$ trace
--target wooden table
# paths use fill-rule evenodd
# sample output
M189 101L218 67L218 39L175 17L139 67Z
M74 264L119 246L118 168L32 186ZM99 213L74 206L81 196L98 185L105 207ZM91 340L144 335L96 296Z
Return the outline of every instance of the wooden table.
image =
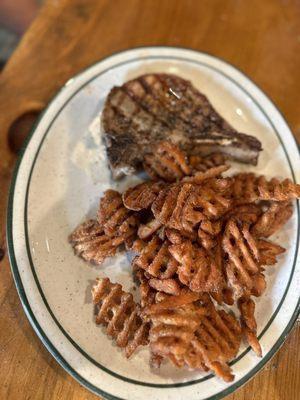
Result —
M33 117L45 106L51 97L69 77L91 63L119 50L142 45L173 45L193 48L216 55L238 67L253 79L280 108L300 142L300 120L299 103L300 79L300 1L280 0L230 0L140 0L53 0L48 1L28 31L0 77L0 181L1 185L0 208L1 231L0 246L5 251L5 228L6 198L12 167L16 157L12 149L17 147ZM96 399L96 397L78 384L61 368L44 347L29 324L20 303L11 275L7 253L0 263L0 398L21 400ZM227 398L231 400L295 400L300 399L300 329L298 325L293 331L283 347L262 371L246 385ZM10 131L10 146L6 140Z

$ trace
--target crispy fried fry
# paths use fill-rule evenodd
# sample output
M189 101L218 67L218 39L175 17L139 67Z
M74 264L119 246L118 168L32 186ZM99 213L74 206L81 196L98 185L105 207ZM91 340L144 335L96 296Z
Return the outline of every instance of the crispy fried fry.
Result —
M154 215L157 220L166 225L172 216L172 215L175 210L175 215L173 218L174 221L176 215L177 220L179 218L179 214L182 209L187 201L193 188L192 184L187 184L181 185L177 184L165 189L161 191L156 199L153 203L151 208Z
M189 287L192 291L199 292L219 291L221 287L223 287L225 283L221 271L211 256L204 249L188 241L182 242L184 243L169 246L169 251L180 264L177 272L180 282Z
M231 314L229 314L222 310L217 311L210 300L207 303L208 314L204 316L201 320L200 326L197 330L195 335L196 339L191 342L197 352L200 352L203 358L205 365L213 371L218 376L227 382L232 381L234 377L227 362L237 354L240 345L241 337L241 328L235 317Z
M126 357L130 357L139 345L146 345L148 342L149 325L142 320L139 315L139 307L134 303L132 295L123 291L121 285L112 283L107 277L102 279L98 279L92 290L93 302L95 306L96 316L96 323L101 324L106 326L106 333L116 340L117 345L120 347L125 348Z
M93 220L88 220L77 227L69 237L69 242L72 244L75 254L79 256L85 260L97 264L101 264L106 257L113 256L116 252L119 245L123 243L123 237L110 237L105 234L102 228L97 221Z
M242 326L243 333L247 341L257 355L257 356L262 357L262 350L256 335L257 325L254 314L255 310L255 303L251 298L243 297L238 300L238 306L241 314L240 318Z
M251 230L252 234L258 237L268 237L275 233L278 230L289 220L292 215L293 211L293 206L291 202L272 202L268 208L259 218Z
M187 163L185 154L175 145L169 142L161 142L154 150L151 154L146 155L143 165L146 172L153 180L162 179L168 182L174 182L191 173L191 169Z
M149 274L153 277L164 279L168 279L173 277L177 271L178 265L177 261L173 258L169 251L169 247L170 243L166 240L162 240L156 234L151 240L142 250L139 256L135 257L133 261L138 267L143 269Z
M267 180L264 176L257 176L252 173L241 173L233 176L232 187L232 195L236 202L241 203L250 203L257 200L288 201L300 197L300 185L293 183L289 178L282 181L276 178L272 178L271 180Z
M159 303L151 306L144 310L145 315L151 322L151 328L149 337L150 341L150 348L153 356L168 359L179 367L186 365L194 368L205 369L201 355L191 355L190 343L194 336L194 333L198 326L201 318L206 311L201 304L192 303L200 297L190 293L183 293L178 296L171 296Z
M107 190L104 194L100 201L100 204L98 212L98 223L102 226L104 231L106 235L111 236L122 236L124 239L124 241L130 237L135 235L137 230L137 226L139 222L139 218L137 214L127 209L124 205L120 193L114 190Z
M226 363L235 356L239 347L241 336L241 330L240 326L232 314L228 314L223 310L217 311L207 295L203 296L199 299L191 297L185 298L191 294L187 293L177 296L171 296L163 302L151 306L145 311L152 323L149 336L151 350L154 355L168 359L180 368L186 365L191 368L203 370L211 369L219 376L230 382L233 378L229 367Z
M197 209L201 208L203 213L206 218L213 219L217 219L221 217L229 210L232 205L231 200L227 199L221 194L212 189L207 187L203 187L193 193L193 197L190 201L192 207Z
M188 183L183 184L177 184L166 190L162 190L152 205L152 211L156 219L166 226L175 229L190 232L203 220L208 218L213 219L219 218L227 212L231 205L232 202L210 188L202 187Z
M133 272L134 280L138 282L139 286L140 299L140 303L142 308L149 306L155 302L157 291L150 287L149 282L150 277L147 274L144 270L140 268L135 265L133 265Z
M155 182L150 181L148 182L144 182L128 189L123 193L122 197L125 207L131 210L138 211L149 208L150 207L160 191L165 185L164 183L159 181Z
M259 261L260 265L273 265L277 263L277 256L285 252L285 249L279 245L276 244L270 241L265 240L263 239L259 239L258 241L257 239L257 244L259 252Z
M252 295L256 297L260 297L264 292L266 288L266 281L264 276L262 272L259 272L253 276L253 285L250 295ZM262 268L261 271L263 271ZM246 291L245 292L246 294Z
M225 269L224 256L222 246L222 237L220 234L216 239L216 245L213 250L212 257L214 257L214 261L221 272L224 284L220 286L217 290L210 291L211 297L219 304L223 304L233 305L234 303L233 293L232 288L228 287L226 280L226 273Z
M148 280L140 284L139 288L140 296L140 303L142 308L144 308L154 303L155 302L156 294L157 293L154 289L150 287L149 282Z
M236 296L239 297L244 293L249 293L253 288L255 289L259 281L261 289L262 280L263 276L260 275L259 258L259 252L256 241L249 231L246 225L239 227L234 220L230 220L227 224L225 230L222 242L223 248L228 257L228 261L226 264L226 272L229 283L234 288Z

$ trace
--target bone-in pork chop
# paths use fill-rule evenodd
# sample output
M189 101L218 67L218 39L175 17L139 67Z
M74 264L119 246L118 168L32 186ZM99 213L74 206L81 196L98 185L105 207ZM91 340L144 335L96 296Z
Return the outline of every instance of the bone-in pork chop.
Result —
M149 152L158 141L169 140L177 144L190 154L206 155L215 152L221 152L225 153L235 160L256 165L259 153L262 149L260 141L252 136L238 132L225 121L212 106L205 95L201 93L188 81L174 75L161 73L143 75L111 90L107 98L102 115L102 122L109 163L114 178L118 178L124 174L131 174L138 170L145 154Z

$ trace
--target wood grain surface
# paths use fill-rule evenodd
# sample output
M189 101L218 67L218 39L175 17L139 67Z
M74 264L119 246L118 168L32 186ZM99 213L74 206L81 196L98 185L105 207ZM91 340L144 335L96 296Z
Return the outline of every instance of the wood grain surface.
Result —
M81 386L62 369L43 346L26 319L12 279L7 255L5 251L5 221L7 194L12 168L17 155L10 149L18 147L33 118L48 102L53 95L71 76L90 64L114 52L136 46L153 45L169 45L187 47L207 52L222 58L241 69L262 88L281 110L300 142L300 116L298 99L300 90L300 2L285 0L189 0L53 0L47 2L19 45L0 77L0 257L0 399L53 400L89 400L97 398ZM226 398L232 400L300 400L300 327L296 326L282 348L263 370L241 389Z

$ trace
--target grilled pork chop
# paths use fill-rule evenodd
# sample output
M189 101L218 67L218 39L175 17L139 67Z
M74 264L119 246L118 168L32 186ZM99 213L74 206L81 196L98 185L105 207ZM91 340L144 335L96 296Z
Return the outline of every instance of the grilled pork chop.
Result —
M169 140L177 144L190 154L206 155L215 152L222 152L239 161L256 165L259 153L262 149L260 141L254 137L238 132L227 123L216 111L205 96L198 91L190 82L174 75L158 73L160 74L147 74L127 82L123 86L113 88L107 97L102 116L105 143L109 162L114 178L134 173L140 166L145 154L151 150L154 144L162 140Z

